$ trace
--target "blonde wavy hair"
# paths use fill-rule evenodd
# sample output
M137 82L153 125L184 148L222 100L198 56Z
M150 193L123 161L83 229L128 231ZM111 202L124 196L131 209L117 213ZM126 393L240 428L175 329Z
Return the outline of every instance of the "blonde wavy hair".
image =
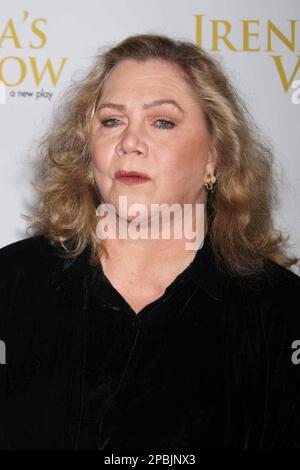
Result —
M237 93L219 62L202 49L187 41L175 40L163 35L145 34L129 37L113 47L98 50L92 67L82 80L73 81L66 91L66 95L55 119L38 146L38 160L41 165L37 183L32 183L40 195L32 216L22 215L32 223L27 230L32 229L35 235L42 234L52 243L62 247L63 257L76 258L88 245L91 249L90 264L98 264L103 254L108 255L96 232L97 220L96 209L100 203L100 194L91 177L91 160L90 149L92 122L104 85L114 67L124 59L143 61L150 59L159 59L178 66L185 78L194 91L205 116L218 156L216 171L217 181L213 191L207 191L206 207L209 224L209 235L215 259L220 268L239 276L252 275L264 271L265 261L270 260L287 268L298 262L298 258L288 258L283 249L289 237L284 239L282 233L273 228L272 211L278 204L273 152L271 147L261 135L254 123L243 101Z

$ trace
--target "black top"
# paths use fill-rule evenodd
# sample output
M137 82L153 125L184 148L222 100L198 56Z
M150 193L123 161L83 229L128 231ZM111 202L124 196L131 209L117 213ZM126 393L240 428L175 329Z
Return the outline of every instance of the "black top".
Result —
M84 403L79 445L79 449L102 449L143 448L173 449L189 446L198 446L203 439L197 431L196 423L203 412L203 401L199 397L209 395L206 399L212 400L211 390L206 390L203 395L203 378L196 374L197 363L201 363L200 355L207 362L207 351L208 329L205 333L205 343L201 340L203 325L199 317L206 313L201 309L207 295L198 287L197 278L202 269L203 252L207 247L197 251L196 258L169 286L160 298L149 304L136 314L107 278L99 266L89 279L90 291L88 309L88 322L84 379ZM206 289L212 298L219 299L220 291L217 284ZM208 328L216 328L221 319L217 316L214 321Z
M203 247L199 249L192 263L168 286L163 295L136 314L103 273L101 266L93 268L88 263L88 249L73 261L64 261L42 236L32 237L0 249L0 339L6 343L6 364L0 365L0 448L25 449L100 449L116 451L121 449L162 450L166 451L216 449L300 449L300 352L300 311L300 278L290 271L272 262L266 262L266 275L256 280L232 276L217 269L207 234Z

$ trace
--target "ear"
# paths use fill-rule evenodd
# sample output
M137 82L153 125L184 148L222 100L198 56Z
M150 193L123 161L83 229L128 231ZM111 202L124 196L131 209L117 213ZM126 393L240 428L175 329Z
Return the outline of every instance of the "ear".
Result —
M217 152L215 146L211 146L211 149L210 147L208 158L206 166L206 175L214 175L215 173L218 160L218 157Z

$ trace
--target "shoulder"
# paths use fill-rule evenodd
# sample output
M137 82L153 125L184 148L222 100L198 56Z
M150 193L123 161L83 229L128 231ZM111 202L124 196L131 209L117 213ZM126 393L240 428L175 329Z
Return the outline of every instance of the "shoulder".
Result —
M290 270L270 260L266 260L264 271L256 275L250 276L237 276L235 277L227 276L228 285L227 296L228 302L239 312L249 313L249 318L261 322L266 332L274 328L288 328L291 332L296 329L300 339L300 277Z
M300 277L291 270L269 260L266 264L266 268L264 276L261 283L262 288L262 292L266 295L272 295L275 299L279 298L288 306L290 302L294 299L299 298L300 294Z
M5 285L8 287L12 285L16 279L25 278L29 281L30 279L34 281L40 278L46 278L52 275L54 269L63 262L62 261L58 247L54 245L43 235L35 235L9 244L0 249L0 281L1 289L2 293Z
M290 284L291 285L300 285L300 276L296 274L290 269L284 267L272 261L268 260L266 263L266 270L269 280L271 284L286 283Z
M37 252L39 248L40 241L44 238L41 234L37 236L33 236L17 241L11 243L1 248L0 249L0 262L3 263L11 261L16 261L27 256Z
M7 258L21 255L22 256L27 254L31 254L34 252L36 252L51 246L51 241L44 236L45 235L39 234L41 235L36 235L13 242L4 246L0 248L0 259L3 260Z
M265 331L266 337L273 336L278 342L280 337L286 344L289 348L293 339L300 338L300 277L290 270L271 261L267 261L266 266L265 273L257 283L257 291L259 294L261 320Z
M4 293L12 292L17 283L24 290L33 291L37 291L42 287L58 284L71 279L75 282L75 276L85 274L89 267L88 259L90 251L88 246L78 257L70 257L60 244L50 240L42 234L38 234L12 243L5 246L0 249L0 293L2 297ZM70 239L65 244L66 248L72 248L74 240Z
M281 295L285 292L294 293L295 295L300 293L300 276L299 276L289 269L270 260L265 260L264 271L256 275L248 276L229 277L229 284L234 288L240 291L241 295L243 293L259 292L261 295L266 296L271 295L276 297Z
M58 304L67 311L68 307L63 307L64 302L72 302L73 296L79 303L80 291L82 276L78 275L76 270L66 268L72 263L67 263L62 249L57 244L53 245L44 235L36 235L26 239L20 240L0 248L0 334L4 332L9 325L14 330L13 325L17 322L27 322L29 330L32 326L29 320L39 323L41 317L46 325L46 318L53 319L54 313L59 314ZM20 323L24 332L27 327L24 323ZM70 295L70 290L74 290L75 294ZM70 308L75 310L74 302Z
M295 326L300 334L300 277L290 270L273 262L268 262L265 277L262 283L261 290L261 297L264 308L265 315L269 314L277 317L279 321L284 321Z

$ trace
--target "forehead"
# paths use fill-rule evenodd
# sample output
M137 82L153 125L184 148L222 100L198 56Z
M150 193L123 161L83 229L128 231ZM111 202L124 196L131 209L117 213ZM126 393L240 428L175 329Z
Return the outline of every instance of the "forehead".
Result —
M126 91L133 94L142 92L144 93L158 91L167 92L171 93L173 97L178 97L179 92L184 95L192 97L192 90L184 77L183 72L176 65L160 59L150 59L143 62L139 62L131 59L125 59L113 68L108 77L104 86L102 95L108 96L108 95L121 93Z

